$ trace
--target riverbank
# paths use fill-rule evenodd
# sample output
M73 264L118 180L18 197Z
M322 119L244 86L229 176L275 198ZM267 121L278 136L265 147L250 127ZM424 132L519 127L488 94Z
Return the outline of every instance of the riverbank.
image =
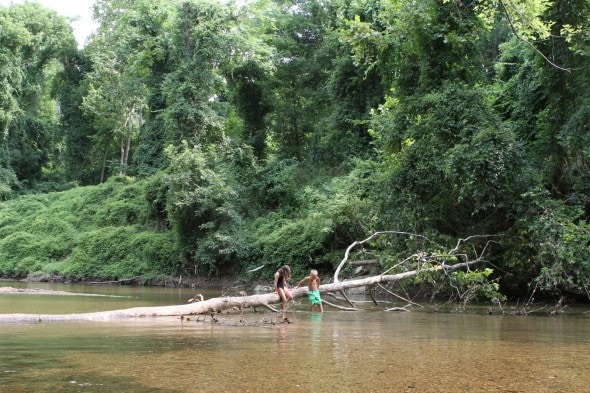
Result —
M257 279L247 280L241 277L231 276L227 276L215 278L207 277L193 277L189 278L179 277L168 277L155 280L144 280L140 277L129 279L106 281L97 281L92 279L84 280L78 280L66 279L60 276L31 276L23 278L0 277L0 289L2 286L2 282L7 282L48 283L106 285L140 286L147 287L184 288L199 290L219 290L223 292L238 292L243 291L247 292L264 293L273 291L273 282L270 280L263 280ZM369 293L365 287L347 289L347 293L352 294L363 295ZM377 289L373 293L380 296L388 296L387 290ZM296 285L291 281L292 286ZM42 293L40 292L29 292L32 293ZM328 284L327 280L324 284Z
M115 297L112 295L95 294L61 291L52 290L37 288L16 288L7 286L5 287L0 286L0 295L48 295L71 296L92 296Z
M141 277L137 277L126 279L103 281L94 279L78 280L67 279L61 276L51 275L45 275L41 276L29 276L25 278L9 277L0 277L0 287L2 287L2 282L15 282L13 281L33 283L37 282L42 283L72 283L102 285L124 285L135 286L158 287L164 287L209 289L213 290L222 289L240 290L264 286L271 286L273 282L262 280L246 280L240 277L228 276L215 278L205 277L196 277L186 278L181 276L177 277L167 277L156 279L145 280Z

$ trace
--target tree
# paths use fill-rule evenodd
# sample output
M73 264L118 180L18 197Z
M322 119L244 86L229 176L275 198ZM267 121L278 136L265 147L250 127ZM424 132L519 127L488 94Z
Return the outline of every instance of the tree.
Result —
M97 44L94 53L101 54L112 50L115 61L120 63L122 86L129 95L127 113L121 118L134 118L141 123L140 128L133 131L131 139L123 138L123 142L131 140L135 147L132 153L118 142L117 147L122 153L123 162L127 161L126 166L126 173L133 175L147 176L161 170L168 164L164 151L169 142L163 116L166 106L162 85L164 78L175 68L171 58L171 25L175 17L176 2L135 0L133 1L100 1L95 4L95 18L100 21L102 26L96 38ZM125 160L125 153L130 156ZM144 109L139 110L138 105Z
M391 94L373 117L372 129L381 153L382 191L374 196L382 201L383 225L395 222L402 228L413 228L418 231L431 230L454 236L470 233L497 233L506 229L510 222L511 201L522 191L519 172L523 167L522 153L510 127L502 123L491 105L490 94L483 86L486 76L481 67L483 53L478 38L485 27L473 4L457 4L446 2L422 2L418 9L402 3L391 9L383 9L373 24L356 19L350 22L350 30L344 37L356 51L358 58L367 68L390 69L393 76ZM405 218L396 213L401 210L408 214Z
M132 143L138 140L140 131L148 118L148 102L160 88L159 84L154 85L154 70L160 69L162 60L166 57L163 25L172 10L167 2L148 2L139 0L130 3L118 1L112 2L100 1L95 4L95 18L102 24L86 49L93 62L93 71L87 75L88 91L84 99L83 107L87 113L92 115L98 132L95 136L96 144L104 151L102 167L103 179L107 160L116 146L119 152L118 168L121 175L127 173ZM163 147L160 141L159 153L161 156Z
M114 141L118 139L120 148L119 174L124 175L127 169L131 140L136 137L143 124L143 114L145 107L145 88L139 79L124 72L125 64L119 64L120 57L116 57L107 52L107 54L94 56L93 71L87 76L89 83L89 90L83 100L82 107L94 120L95 128L97 132L94 136L95 145L104 150L100 182L104 181L107 162Z
M259 18L268 18L275 23L264 25L269 36L268 42L273 48L273 77L270 81L272 107L267 119L271 139L280 158L294 158L301 162L305 160L317 161L322 149L318 142L326 132L326 120L330 114L330 104L327 86L332 59L332 55L326 41L328 30L327 22L330 18L328 11L322 2L312 0L296 1L274 2Z
M82 107L83 99L88 90L88 82L85 78L92 68L92 62L83 51L79 51L68 60L60 76L60 91L61 125L60 129L64 147L62 157L66 180L75 181L82 185L96 184L100 182L101 167L96 163L101 162L101 156L95 147L93 137L95 133L94 120L91 113L83 111Z
M72 31L65 18L34 3L28 3L0 9L0 107L0 165L15 173L19 180L33 183L41 178L43 169L50 170L59 166L57 125L58 119L58 108L55 101L58 91L54 89L54 83L67 58L75 51L75 42Z
M169 148L168 152L171 162L168 172L167 181L169 189L167 197L167 212L173 228L176 232L180 247L184 252L187 263L186 270L188 274L209 273L224 271L232 271L235 267L235 261L243 257L245 246L242 237L242 207L240 184L237 179L237 160L242 159L247 162L250 155L250 151L232 145L226 140L218 146L210 145L203 147L197 145L192 147L186 142L179 148ZM241 167L241 176L245 175L249 168Z
M587 246L589 238L588 225L590 214L588 151L590 144L587 129L588 112L585 104L589 98L588 72L585 67L589 42L584 32L588 27L588 3L583 1L556 1L547 5L542 16L550 34L536 31L529 36L532 41L515 40L503 45L497 73L504 83L497 104L505 117L512 120L519 138L525 142L526 155L536 176L517 215L519 219L516 231L526 236L505 256L512 266L517 266L515 276L528 277L532 288L539 288L548 293L567 292L588 297L589 285L586 279L590 263L587 256ZM524 267L516 263L525 256L530 262Z
M231 82L232 102L236 107L244 123L242 132L244 141L253 147L256 156L260 159L266 158L266 148L267 128L265 120L265 116L271 112L271 105L269 101L267 83L268 85L268 77L261 65L253 60L249 60L232 70L230 82Z
M177 146L184 139L194 144L207 145L211 143L220 143L223 139L223 120L221 116L225 107L222 102L225 82L222 76L223 66L231 57L237 31L233 27L235 16L230 6L207 0L208 1L185 1L176 6L177 15L171 30L172 38L169 59L171 66L171 72L167 73L161 85L161 91L166 105L162 115L167 133L167 142Z

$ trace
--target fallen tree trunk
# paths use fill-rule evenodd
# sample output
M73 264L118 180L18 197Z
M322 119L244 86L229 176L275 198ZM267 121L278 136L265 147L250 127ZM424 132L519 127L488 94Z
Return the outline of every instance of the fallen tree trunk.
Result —
M178 316L219 313L225 310L239 310L250 307L267 306L281 302L277 293L268 293L245 296L231 296L212 298L207 300L181 305L149 307L140 307L109 311L87 313L52 315L54 314L0 314L0 323L21 323L26 322L33 323L45 321L72 321L76 320L99 321L117 320L128 318ZM460 269L482 261L480 258L471 261L449 265L440 265L430 268L414 270L392 275L383 274L354 280L340 281L329 284L321 284L319 292L339 292L347 289L399 281L416 275L422 271L444 271L448 272ZM307 295L307 288L291 289L294 298L299 298Z

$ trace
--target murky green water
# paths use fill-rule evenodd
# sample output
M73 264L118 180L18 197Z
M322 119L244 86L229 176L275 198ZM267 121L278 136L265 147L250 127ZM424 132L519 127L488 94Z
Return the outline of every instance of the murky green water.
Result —
M383 392L588 392L590 387L590 316L580 312L573 316L547 317L526 317L468 314L446 314L417 311L406 313L388 313L380 311L346 312L329 310L323 314L311 314L302 303L289 317L293 323L273 325L274 315L268 311L218 316L219 322L212 323L209 317L182 321L175 318L144 319L104 322L80 322L0 325L0 392ZM195 291L157 288L101 287L66 288L52 285L51 289L94 292L122 297L69 297L14 295L0 295L0 313L39 309L46 313L50 307L61 313L153 305L184 303Z

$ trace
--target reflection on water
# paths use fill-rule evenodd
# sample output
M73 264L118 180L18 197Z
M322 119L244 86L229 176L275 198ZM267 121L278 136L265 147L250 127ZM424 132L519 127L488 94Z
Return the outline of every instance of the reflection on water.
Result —
M67 313L92 312L155 305L159 306L184 304L198 292L203 295L205 299L221 295L221 290L201 290L185 288L157 287L148 287L113 285L65 284L28 282L0 281L0 286L22 289L29 289L56 290L82 294L96 294L102 296L77 296L8 294L0 296L0 313L56 314Z
M0 392L259 392L280 390L286 392L586 392L590 380L590 325L587 315L572 317L509 317L468 314L441 314L424 312L390 313L379 311L347 312L328 310L324 313L309 313L305 307L289 314L290 324L273 324L277 317L270 313L248 311L241 315L220 315L216 324L209 319L188 321L175 318L141 319L105 322L80 322L0 325ZM0 302L12 301L17 297L0 296ZM133 301L144 304L144 293ZM165 294L156 303L171 301ZM160 296L150 293L147 298Z

